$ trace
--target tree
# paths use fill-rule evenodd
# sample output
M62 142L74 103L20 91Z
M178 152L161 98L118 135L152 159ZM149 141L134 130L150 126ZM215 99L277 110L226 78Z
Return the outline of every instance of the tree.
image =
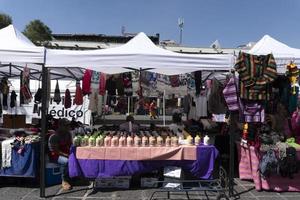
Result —
M11 24L12 24L12 20L11 16L8 15L4 13L0 13L0 29L1 29Z
M39 20L34 20L30 22L28 23L30 24L26 25L24 32L23 32L25 36L26 36L33 42L37 44L42 44L52 39L51 34L52 32L49 27Z

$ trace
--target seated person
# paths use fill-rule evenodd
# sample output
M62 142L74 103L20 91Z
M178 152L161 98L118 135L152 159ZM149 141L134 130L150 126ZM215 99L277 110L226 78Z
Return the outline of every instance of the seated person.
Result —
M127 132L131 131L129 129L129 124L131 121L132 127L132 132L137 133L139 131L139 127L138 125L134 123L134 117L131 115L130 115L126 117L126 122L121 124L119 128L121 132L122 131L127 131Z
M169 126L170 131L174 132L173 133L177 134L179 132L178 128L179 129L182 131L184 127L182 122L181 115L180 113L174 113L172 117L172 121L173 121Z
M54 162L60 165L63 171L62 176L62 186L63 190L69 190L71 189L71 185L69 183L68 164L68 160L70 147L72 143L72 140L70 132L70 122L66 119L59 119L58 124L57 130L50 136L48 141L49 153L49 158L51 162Z

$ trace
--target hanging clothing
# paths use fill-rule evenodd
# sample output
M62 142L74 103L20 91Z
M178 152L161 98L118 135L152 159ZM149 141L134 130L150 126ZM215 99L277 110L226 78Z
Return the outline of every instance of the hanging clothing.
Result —
M290 92L288 107L289 113L294 113L292 112L296 111L298 103L299 87L300 86L295 86L294 90L295 94L292 91L291 89Z
M133 95L132 80L132 76L130 72L126 73L123 73L123 79L124 91L126 96L131 96Z
M91 92L89 98L89 108L92 112L96 112L98 109L98 102L99 88L100 76L100 72L93 71L92 73L91 84Z
M64 106L66 109L70 108L72 104L71 95L69 89L66 89L65 93Z
M21 74L21 79L20 84L21 82L20 93L20 104L28 104L32 99L32 95L30 89L30 82L29 84L30 78L30 69L26 66L25 68L24 66L23 72Z
M106 89L108 93L108 95L112 96L116 95L116 83L112 76L110 76L106 81Z
M118 96L123 96L125 94L124 91L123 77L121 75L117 77L115 81L117 92Z
M54 94L54 96L53 101L57 103L58 105L60 103L62 99L61 98L61 93L60 92L58 80L57 80L55 89Z
M105 95L106 87L106 75L104 73L100 73L99 88L99 94L101 95Z
M91 90L91 85L92 71L88 69L86 69L84 75L83 74L82 85L82 89L83 95L85 95L90 94Z
M227 106L230 111L237 111L239 110L238 97L237 88L235 82L235 78L233 77L232 76L226 85L223 91L224 98L226 103L227 103Z
M194 72L195 85L196 91L196 95L199 95L201 91L202 81L202 73L201 71L198 71Z
M258 55L253 55L242 52L240 52L235 65L235 70L239 73L240 85L239 83L240 89L240 96L242 99L253 100L269 100L270 98L271 89L270 84L275 80L277 76L276 63L274 58L272 54L264 55L256 56Z
M17 95L15 91L13 91L11 92L10 103L10 107L13 108L16 106L16 101Z
M227 108L225 100L223 94L223 87L221 83L216 79L212 79L212 85L208 99L208 111L212 114L224 114L227 112Z
M8 106L8 100L7 102L9 92L8 79L5 77L3 77L0 84L0 88L2 95L3 98L2 101L3 110L7 110Z
M11 162L12 148L11 143L13 143L14 139L13 137L13 139L9 139L5 140L1 143L2 157L2 166L0 167L4 168L8 168L11 167Z
M184 113L188 114L187 115L187 117L190 110L190 107L192 99L191 95L189 94L187 95L185 95L183 99L183 107Z
M204 91L202 91L199 95L195 97L196 111L196 119L199 119L201 117L207 117L207 99L206 92Z
M179 75L173 75L169 77L170 83L172 88L173 87L179 87L180 85Z
M76 88L74 102L75 105L82 105L83 103L83 95L82 90L80 86L80 81L77 81L76 84Z
M89 110L93 111L91 112L96 112L98 109L98 101L99 103L98 96L98 90L96 89L92 89L91 93L89 97Z
M0 119L2 117L3 111L1 100L1 94L0 96Z

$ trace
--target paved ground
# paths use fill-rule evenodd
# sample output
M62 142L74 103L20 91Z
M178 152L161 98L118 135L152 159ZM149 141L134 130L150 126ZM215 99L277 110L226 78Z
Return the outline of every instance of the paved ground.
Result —
M48 187L46 191L47 199L56 200L61 200L65 199L70 200L137 200L144 200L149 199L151 195L155 189L118 190L102 191L98 191L94 194L91 194L92 191L87 183L78 185L74 187L72 191L68 192L63 192L58 185L56 186ZM253 183L249 182L241 181L238 179L235 180L236 185L235 188L238 194L236 198L231 199L252 200L300 200L300 193L285 193L267 192L263 191L258 193L254 188ZM30 186L30 184L18 183L9 183L9 185L19 185L17 186L4 186L5 183L1 182L2 185L0 189L0 199L11 200L35 200L39 199L39 188L36 186ZM198 192L194 192L189 195L190 199L215 199L213 193L208 193L208 197L205 196L204 193ZM171 199L187 199L186 194L171 193ZM167 194L158 194L154 199L159 200L167 199Z

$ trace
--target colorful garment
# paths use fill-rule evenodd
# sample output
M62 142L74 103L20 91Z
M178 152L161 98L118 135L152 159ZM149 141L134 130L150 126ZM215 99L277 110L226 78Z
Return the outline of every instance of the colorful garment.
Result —
M227 104L229 110L231 111L235 111L239 110L238 97L235 81L234 77L232 77L228 82L225 87L223 91L224 98Z
M83 95L82 90L80 86L80 82L78 80L76 83L76 88L74 102L75 105L82 105L83 103Z
M130 72L126 73L123 74L123 79L124 91L126 96L132 96L133 94L132 81L132 77Z
M106 75L104 73L100 73L99 88L99 95L103 95L101 96L105 95L106 87Z
M258 55L253 55L241 52L238 57L235 67L236 71L239 73L240 83L240 96L242 99L253 100L270 100L270 87L269 83L271 83L275 80L277 76L276 63L274 58L272 54L264 55L256 56Z
M82 81L82 89L83 95L85 95L90 94L91 90L91 85L92 71L87 69L84 74Z

